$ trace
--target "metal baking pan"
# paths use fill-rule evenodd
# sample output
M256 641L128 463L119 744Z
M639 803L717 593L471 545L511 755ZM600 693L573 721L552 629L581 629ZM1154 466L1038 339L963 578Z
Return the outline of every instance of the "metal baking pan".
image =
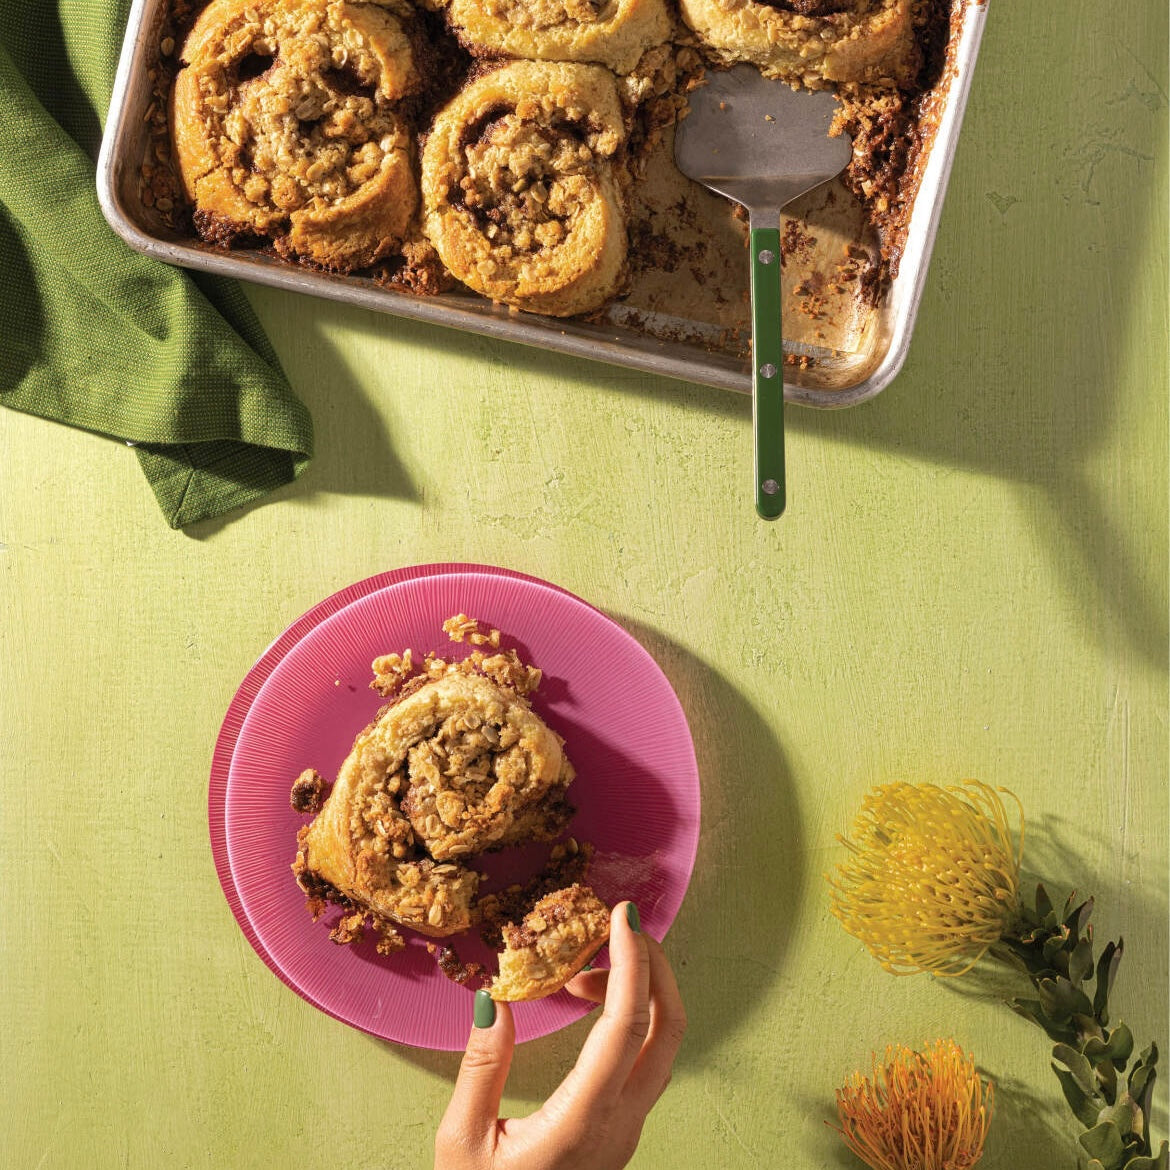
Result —
M373 310L747 394L751 391L747 332L735 322L747 298L704 292L712 263L646 272L627 298L614 304L599 320L560 320L508 310L465 290L426 297L391 290L365 277L331 275L301 268L258 251L225 251L177 234L142 200L140 170L150 148L148 124L153 93L149 72L155 64L168 0L133 0L96 173L100 203L110 226L133 248L158 260L285 289L325 297ZM946 75L938 90L937 128L924 165L898 272L881 299L826 338L822 327L801 331L802 318L785 310L785 345L805 361L786 370L785 400L823 409L855 405L879 393L897 375L907 357L987 11L987 1L955 0L960 19ZM826 207L837 200L831 191L790 212L811 219L825 246L837 246L843 238L826 219ZM731 287L747 288L747 258L729 228L723 256ZM656 222L668 233L674 227L669 191L659 203ZM720 236L707 222L697 227L690 216L694 239ZM666 143L660 170L673 172ZM730 204L718 201L718 213L730 217Z

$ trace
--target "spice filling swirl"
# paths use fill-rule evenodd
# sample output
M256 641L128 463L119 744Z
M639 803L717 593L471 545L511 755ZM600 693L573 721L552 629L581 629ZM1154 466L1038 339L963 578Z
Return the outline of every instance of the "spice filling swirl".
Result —
M245 234L271 238L279 250L343 272L371 264L401 244L419 200L411 159L411 128L399 104L422 87L403 22L380 0L361 4L347 0L216 0L203 11L187 40L173 92L172 125L178 166L202 234L218 241Z
M499 301L558 316L586 312L601 306L622 288L626 259L625 167L622 159L626 130L613 74L601 67L563 63L517 61L480 78L465 89L438 115L423 151L424 230L451 272L473 289Z
M532 710L522 697L480 675L455 672L427 682L390 705L356 740L319 815L299 833L295 872L307 894L320 882L378 918L440 937L463 930L474 922L479 874L465 865L473 855L519 843L550 840L559 835L573 814L565 793L575 776L559 738Z

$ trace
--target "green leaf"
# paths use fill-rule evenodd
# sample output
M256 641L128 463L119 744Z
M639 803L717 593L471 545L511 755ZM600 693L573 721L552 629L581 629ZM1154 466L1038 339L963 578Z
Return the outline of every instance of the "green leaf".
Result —
M1108 1123L1114 1125L1120 1135L1127 1140L1133 1135L1140 1144L1141 1136L1138 1130L1142 1120L1140 1111L1129 1094L1124 1094L1116 1104L1102 1109L1097 1118L1100 1124Z
M1077 1081L1071 1073L1053 1063L1053 1069L1060 1082L1066 1099L1075 1116L1088 1128L1097 1124L1097 1117L1100 1110L1100 1104L1094 1102L1081 1088Z
M1066 1023L1059 1023L1050 1019L1046 1013L1042 1004L1037 1000L1014 999L1008 1002L1008 1007L1040 1026L1052 1040L1058 1042L1075 1043L1077 1039L1075 1030Z
M1088 1153L1105 1167L1119 1167L1123 1165L1121 1160L1125 1152L1125 1145L1117 1125L1110 1121L1104 1121L1079 1136L1080 1143Z
M1065 950L1069 935L1062 931L1048 937L1044 942L1041 949L1044 960L1055 967L1060 974L1064 974L1067 969L1067 962L1062 963L1060 958Z
M1038 884L1036 889L1035 906L1035 911L1038 918L1043 919L1053 911L1053 904L1043 884Z
M1170 1150L1164 1141L1159 1152L1155 1157L1140 1155L1123 1164L1123 1170L1170 1170Z
M1104 1034L1096 1019L1090 1015L1077 1013L1072 1018L1072 1025L1076 1032L1078 1050L1083 1051L1087 1040L1094 1037L1102 1038Z
M1104 1060L1108 1060L1122 1070L1132 1054L1134 1043L1132 1033L1122 1021L1104 1039L1092 1035L1085 1041L1082 1050L1095 1066Z
M1027 999L1017 997L1008 1001L1008 1006L1018 1013L1043 1025L1043 1007L1039 1000Z
M1131 1031L1124 1022L1120 1022L1109 1034L1108 1048L1111 1059L1122 1069L1132 1054L1134 1047L1134 1041Z
M1094 899L1090 897L1070 912L1066 909L1064 924L1077 939L1084 934L1089 922L1094 906ZM1070 904L1074 895L1070 895Z
M1153 1080L1156 1076L1156 1063L1157 1057L1156 1048L1152 1045L1143 1052L1129 1075L1128 1082L1130 1095L1140 1104L1142 1096L1148 1085L1152 1085ZM1151 1048L1153 1051L1151 1060Z
M1022 939L1006 935L1000 940L1002 947L1006 947L1006 951L1002 951L997 948L996 953L1012 965L1025 972L1033 975L1045 969L1045 963L1032 944Z
M1086 1095L1093 1095L1096 1091L1096 1081L1092 1066L1087 1058L1068 1044L1057 1043L1052 1050L1052 1058L1066 1066L1078 1085Z
M1077 943L1069 956L1069 977L1073 984L1079 986L1085 978L1093 972L1094 967L1093 946L1090 938L1082 938Z
M1109 1106L1114 1105L1118 1098L1118 1076L1112 1061L1106 1059L1093 1066L1098 1083L1098 1091Z
M1111 986L1115 978L1124 948L1123 940L1119 939L1117 943L1108 942L1103 950L1097 966L1096 983L1093 1002L1094 1013L1103 1025L1108 1024L1108 997Z
M1054 979L1042 979L1036 987L1047 1014L1057 1022L1064 1022L1076 1014L1092 1016L1092 1004L1081 990L1062 977Z

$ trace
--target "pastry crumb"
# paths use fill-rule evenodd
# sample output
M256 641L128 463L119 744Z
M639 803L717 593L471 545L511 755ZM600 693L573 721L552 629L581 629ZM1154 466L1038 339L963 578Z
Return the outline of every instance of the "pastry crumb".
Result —
M290 805L294 811L301 814L316 815L320 810L324 802L327 783L315 769L309 768L302 772L293 784L290 794Z

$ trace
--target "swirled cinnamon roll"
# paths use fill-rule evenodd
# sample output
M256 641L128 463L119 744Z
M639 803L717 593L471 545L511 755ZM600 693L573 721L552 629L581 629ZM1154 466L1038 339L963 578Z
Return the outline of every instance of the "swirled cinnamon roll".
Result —
M826 82L909 85L914 81L920 61L920 51L913 32L914 0L679 0L682 16L717 59L726 63L747 62L757 65L764 74L816 87Z
M449 0L446 7L448 22L464 46L475 55L507 55L527 59L599 63L623 74L632 71L646 50L669 39L672 23L664 0Z
M367 266L399 246L419 202L412 164L410 131L397 104L421 87L406 30L387 0L214 0L200 15L182 51L183 66L173 88L171 124L177 162L201 235L217 243L248 235L271 238L279 251L341 272Z
M424 231L453 275L484 296L534 312L566 317L598 308L621 290L625 276L627 245L623 149L626 133L614 75L604 68L579 64L517 61L479 78L468 86L437 116L423 152Z
M516 693L479 674L454 671L418 686L394 703L357 738L315 820L300 831L294 872L309 897L342 902L380 923L403 924L430 936L445 936L466 929L474 920L473 902L480 875L462 864L466 857L515 843L552 840L563 830L573 812L564 794L575 775L559 739ZM312 810L301 801L294 786L294 807Z

